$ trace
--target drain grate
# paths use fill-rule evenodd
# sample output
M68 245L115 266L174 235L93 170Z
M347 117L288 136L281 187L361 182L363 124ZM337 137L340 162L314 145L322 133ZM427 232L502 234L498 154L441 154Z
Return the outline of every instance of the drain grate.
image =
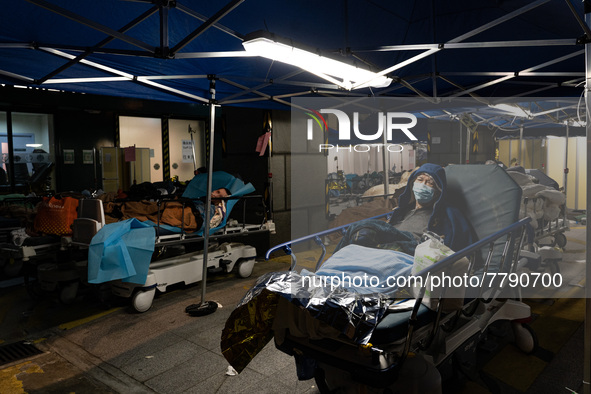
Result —
M43 353L29 342L21 341L1 346L0 347L0 365L6 364L12 362L26 358L35 355Z

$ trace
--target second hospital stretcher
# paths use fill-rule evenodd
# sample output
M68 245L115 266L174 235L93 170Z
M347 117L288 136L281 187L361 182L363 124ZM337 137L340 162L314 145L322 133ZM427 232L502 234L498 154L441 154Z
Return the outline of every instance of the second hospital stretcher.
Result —
M188 206L205 195L207 174L197 176L191 181L180 199L163 199L153 203L158 206L158 218L154 221L140 221L134 218L106 224L102 201L94 199L80 200L79 211L85 213L74 220L72 236L66 241L69 247L87 251L88 260L71 262L65 265L41 265L37 273L46 288L55 287L60 283L68 283L63 289L68 289L62 298L73 298L80 283L98 284L107 283L115 295L131 299L131 305L137 312L145 312L151 307L156 291L164 292L172 285L182 283L186 285L201 281L203 274L203 251L197 247L203 242L203 228L191 232L184 228L183 218L178 227L160 223L160 213L169 204ZM213 189L225 187L230 190L231 196L225 201L226 213L217 227L210 229L210 238L213 242L208 250L207 270L227 272L235 270L240 277L247 277L251 274L257 254L255 247L238 242L220 242L229 239L258 233L274 231L274 223L265 215L261 223L255 224L240 223L229 215L238 201L243 201L245 210L247 201L262 197L249 195L255 190L253 186L225 172L219 171L213 173ZM185 253L185 246L196 246L191 253Z

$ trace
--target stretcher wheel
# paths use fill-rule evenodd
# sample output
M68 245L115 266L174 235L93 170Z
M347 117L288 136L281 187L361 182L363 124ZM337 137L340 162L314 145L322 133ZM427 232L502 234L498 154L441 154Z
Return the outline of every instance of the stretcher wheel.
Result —
M140 313L145 312L151 308L155 294L156 288L146 290L139 290L133 295L132 300L132 305L135 310Z
M62 304L67 305L71 304L75 299L78 291L79 283L77 282L72 282L67 284L60 289L59 299Z
M563 248L566 246L567 242L566 236L562 233L556 233L554 236L554 242L558 247Z
M534 352L538 347L538 340L536 335L533 329L527 324L514 322L512 325L515 340L515 344L520 350L526 354L530 354Z
M255 261L255 259L250 259L246 260L240 260L238 263L237 272L239 277L242 278L249 278L252 273Z

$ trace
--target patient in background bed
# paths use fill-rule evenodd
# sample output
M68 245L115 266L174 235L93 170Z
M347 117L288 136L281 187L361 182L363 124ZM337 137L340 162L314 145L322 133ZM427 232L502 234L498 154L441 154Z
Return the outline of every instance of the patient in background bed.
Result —
M185 206L180 202L175 200L167 201L161 206L156 202L148 200L134 201L128 201L119 203L111 202L107 203L105 207L105 217L107 224L132 218L135 218L142 222L148 220L153 222L175 227L183 227L185 231L191 232L200 230L203 226L205 218L204 201L196 199L191 201L193 201L194 209L190 206ZM213 191L211 195L210 218L210 229L217 227L222 223L227 211L225 198L230 196L230 191L224 187Z
M210 217L210 229L213 228L218 227L223 220L226 214L226 205L225 198L231 196L230 190L226 188L218 188L220 189L213 190L211 194ZM195 201L195 205L200 214L203 219L205 219L205 213L204 208L205 202L198 200L200 201Z

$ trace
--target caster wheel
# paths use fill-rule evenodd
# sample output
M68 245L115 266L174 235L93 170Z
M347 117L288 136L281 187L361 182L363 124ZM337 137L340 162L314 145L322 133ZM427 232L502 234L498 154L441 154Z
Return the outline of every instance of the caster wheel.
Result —
M71 304L75 299L78 291L79 283L77 282L73 282L68 284L61 288L59 296L59 299L62 304L67 305Z
M238 267L237 272L239 277L242 278L249 278L252 273L255 261L255 259L251 259L249 260L243 260L238 263Z
M132 300L132 305L135 311L141 313L145 312L151 308L152 304L155 294L156 289L151 289L147 290L139 290L133 295Z
M555 243L558 247L563 248L566 246L567 242L566 236L562 233L558 233L554 235L554 237Z
M526 324L518 323L512 323L512 326L515 340L515 344L520 350L526 354L531 354L536 350L538 346L538 342L536 334L530 326Z

